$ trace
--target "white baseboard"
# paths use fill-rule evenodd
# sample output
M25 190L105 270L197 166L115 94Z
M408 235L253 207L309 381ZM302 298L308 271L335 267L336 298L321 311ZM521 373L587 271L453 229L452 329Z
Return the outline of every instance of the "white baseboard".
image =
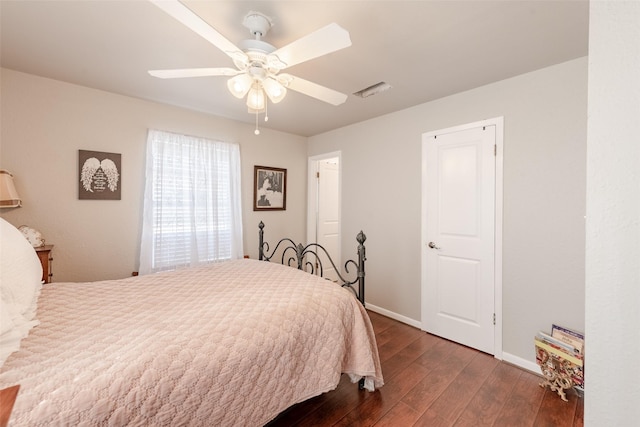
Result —
M422 330L421 322L396 313L369 303L366 303L366 308L374 312ZM535 363L509 353L503 352L501 361L502 360L513 365L538 375L541 374L539 366Z
M536 363L522 358L509 353L503 353L503 361L504 361L538 375L542 374L541 373L540 368Z
M421 322L398 314L382 308L376 306L366 302L366 307L367 309L377 313L398 321L414 327L420 329L421 329Z

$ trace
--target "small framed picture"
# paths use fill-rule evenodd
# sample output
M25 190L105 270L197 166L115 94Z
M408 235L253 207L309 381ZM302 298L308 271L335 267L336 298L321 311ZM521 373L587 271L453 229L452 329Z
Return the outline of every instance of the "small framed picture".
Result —
M286 198L287 170L285 169L261 166L254 166L254 198L253 211L274 210L286 210Z
M121 166L121 154L83 150L79 150L78 164L79 182L79 199L106 200L121 200L122 173Z

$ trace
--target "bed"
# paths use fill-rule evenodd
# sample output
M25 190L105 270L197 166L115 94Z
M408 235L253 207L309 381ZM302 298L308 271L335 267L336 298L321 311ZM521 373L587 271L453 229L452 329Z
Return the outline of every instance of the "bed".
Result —
M354 280L335 283L303 270L315 246L293 245L293 252L304 256L294 267L266 261L274 257L263 237L263 224L260 229L260 260L235 260L127 279L85 283L54 283L35 287L33 302L24 297L23 291L10 290L12 277L2 277L3 331L3 351L11 350L0 370L0 389L21 384L9 425L20 426L87 425L258 426L266 424L289 406L335 388L344 373L370 391L384 384L373 330L363 304L364 270L357 267ZM34 268L33 262L23 262L20 267L4 269L17 251L7 243L15 228L2 219L2 276L23 274L22 268ZM6 337L6 315L18 331L8 331L20 337L19 348ZM352 266L364 266L364 236L360 236L358 262L350 261ZM294 258L286 247L281 258L287 265Z

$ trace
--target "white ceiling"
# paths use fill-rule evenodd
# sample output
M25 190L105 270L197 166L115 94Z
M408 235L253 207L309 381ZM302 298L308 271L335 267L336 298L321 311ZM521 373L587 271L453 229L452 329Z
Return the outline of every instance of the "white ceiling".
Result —
M583 0L555 1L426 1L205 1L183 0L185 4L233 43L252 37L242 23L243 18L251 9L273 17L274 26L264 39L278 48L334 21L350 32L352 47L288 68L286 72L350 95L345 103L336 107L292 91L280 104L269 106L269 122L260 126L305 136L310 136L551 65L587 55L588 39L588 2ZM1 44L0 58L2 67L112 92L184 107L250 123L255 122L255 116L248 114L244 101L234 98L226 88L226 77L205 77L186 79L163 80L148 76L148 69L207 67L234 67L229 57L145 0L113 1L14 1L0 0ZM392 89L364 99L350 94L380 81L390 83Z

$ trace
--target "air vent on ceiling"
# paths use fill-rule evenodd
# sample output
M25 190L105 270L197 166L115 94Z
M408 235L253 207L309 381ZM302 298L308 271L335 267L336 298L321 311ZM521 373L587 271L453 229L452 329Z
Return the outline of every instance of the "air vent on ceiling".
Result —
M363 89L354 93L354 95L364 98L374 95L386 90L392 88L392 86L385 82L380 82L373 85Z

